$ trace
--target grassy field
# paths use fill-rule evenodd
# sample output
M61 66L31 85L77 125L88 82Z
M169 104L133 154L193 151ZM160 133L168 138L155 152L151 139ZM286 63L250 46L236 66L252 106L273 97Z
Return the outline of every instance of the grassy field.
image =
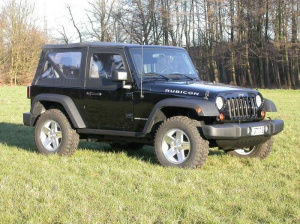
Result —
M72 157L44 156L36 153L33 135L33 128L22 126L22 113L29 111L29 102L26 98L26 87L0 87L0 223L300 223L300 91L286 90L262 90L263 95L277 103L278 113L266 114L274 118L279 118L285 120L285 130L275 137L274 149L266 160L251 159L247 160L231 157L220 151L212 150L206 163L201 169L188 170L162 167L157 163L151 147L145 147L139 151L132 150L119 152L115 151L107 144L93 143L80 143L79 148Z

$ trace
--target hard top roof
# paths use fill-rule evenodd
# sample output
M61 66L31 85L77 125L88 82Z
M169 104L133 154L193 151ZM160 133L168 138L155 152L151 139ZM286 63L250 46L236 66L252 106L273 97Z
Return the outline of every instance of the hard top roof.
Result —
M143 45L135 44L123 43L105 42L85 42L81 43L63 44L47 44L43 45L42 49L63 49L76 48L95 47L115 47L119 48L132 47L140 47ZM179 48L177 47L171 46L153 45L144 45L144 47L162 47Z

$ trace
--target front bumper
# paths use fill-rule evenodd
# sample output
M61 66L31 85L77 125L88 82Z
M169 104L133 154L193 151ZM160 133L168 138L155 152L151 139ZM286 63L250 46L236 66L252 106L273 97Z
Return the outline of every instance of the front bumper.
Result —
M259 122L239 123L230 123L222 124L208 125L202 126L202 131L205 138L209 140L215 140L217 144L220 148L227 149L234 149L244 147L248 147L256 145L264 142L271 138L271 136L275 135L282 131L284 127L284 123L283 120L264 120ZM262 125L264 128L264 133L259 135L251 135L251 129L257 127L261 127Z

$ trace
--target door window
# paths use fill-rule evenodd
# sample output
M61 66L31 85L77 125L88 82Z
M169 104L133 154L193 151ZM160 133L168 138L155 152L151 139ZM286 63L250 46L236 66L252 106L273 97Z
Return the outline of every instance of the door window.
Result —
M124 69L124 64L120 55L114 54L93 54L91 57L90 69L89 78L92 78L111 79L111 75L113 70L120 69Z

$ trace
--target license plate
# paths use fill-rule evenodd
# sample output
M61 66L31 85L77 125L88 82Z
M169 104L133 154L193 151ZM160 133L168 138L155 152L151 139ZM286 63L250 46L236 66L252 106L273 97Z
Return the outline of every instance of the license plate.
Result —
M264 126L260 126L258 127L252 127L251 130L251 135L254 136L259 135L263 135L264 133Z

